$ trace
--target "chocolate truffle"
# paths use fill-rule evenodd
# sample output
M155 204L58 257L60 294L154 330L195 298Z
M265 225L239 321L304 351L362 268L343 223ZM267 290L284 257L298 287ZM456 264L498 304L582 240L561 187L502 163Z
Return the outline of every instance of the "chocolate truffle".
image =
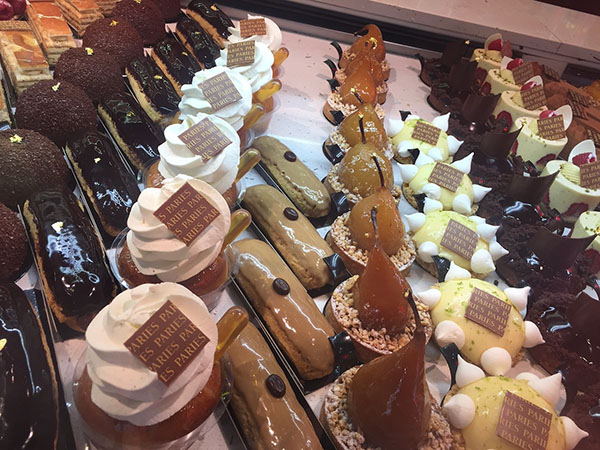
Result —
M96 110L92 101L82 89L66 81L46 80L36 83L21 94L17 100L15 118L19 127L36 131L50 138L55 144L62 146L67 138L78 133L96 128Z
M110 16L116 19L123 19L127 21L136 28L142 38L144 45L151 45L166 37L165 24L162 13L158 6L151 0L120 0Z
M27 253L28 244L23 224L17 214L5 205L0 202L0 280L8 280L14 277L20 270L24 264Z
M69 173L61 151L47 138L36 132L23 129L0 131L0 165L2 172L0 179L0 201L11 208L16 209L17 205L22 205L27 198L38 189L66 186L69 180ZM40 114L40 120L44 117Z
M89 47L83 48L73 48L66 51L61 55L55 67L54 78L60 81L68 81L84 90L94 102L98 102L114 93L124 91L124 84L121 70L115 59L109 54L102 50Z
M89 47L102 50L113 56L122 69L126 67L133 59L143 56L143 42L139 33L130 23L123 19L104 18L95 21L87 28L83 40L83 47Z
M175 22L177 18L181 12L179 0L152 0L159 8L162 13L164 19L168 22Z

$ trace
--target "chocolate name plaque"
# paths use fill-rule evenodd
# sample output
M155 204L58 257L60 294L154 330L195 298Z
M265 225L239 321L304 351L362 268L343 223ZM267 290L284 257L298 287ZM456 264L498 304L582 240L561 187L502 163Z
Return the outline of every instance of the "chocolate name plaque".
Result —
M437 162L435 165L433 170L428 178L429 182L436 184L453 192L456 192L463 178L464 174L460 171L449 165Z
M240 38L246 38L255 35L266 35L267 33L266 23L264 18L260 18L256 19L248 19L240 21Z
M158 310L124 343L125 347L134 355L151 371L156 373L159 379L168 386L177 378L209 342L208 337L175 306L169 299L162 307Z
M414 139L422 141L427 143L433 146L437 145L438 140L441 132L441 129L423 121L417 121L411 136Z
M183 242L187 246L191 246L193 241L221 214L208 200L192 187L189 183L186 183L178 190L164 203L153 213L160 221L166 225L169 230L175 234L176 238Z
M241 99L241 95L232 82L227 73L224 72L206 80L199 85L200 88L207 100L210 104L213 111L217 111Z
M220 153L232 143L230 139L220 131L216 125L207 118L205 118L182 133L178 137L186 146L191 152L201 157L204 163Z
M441 241L441 245L451 251L470 261L471 258L475 250L479 238L476 232L458 222L451 218Z
M232 43L227 46L227 59L226 63L227 67L234 67L250 65L254 63L255 53L255 40L250 40L248 41L244 41L237 43Z
M547 445L552 419L551 413L539 407L517 395L507 391L505 396L496 430L496 435L525 450L545 450Z
M506 326L511 308L510 304L481 289L475 288L471 296L465 312L465 317L470 320L486 328L499 336L503 336L505 331Z

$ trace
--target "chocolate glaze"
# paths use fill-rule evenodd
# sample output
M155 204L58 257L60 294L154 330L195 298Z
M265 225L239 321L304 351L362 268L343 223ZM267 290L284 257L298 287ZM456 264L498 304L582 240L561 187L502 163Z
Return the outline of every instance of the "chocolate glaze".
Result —
M135 180L131 174L127 171L116 154L113 146L105 136L96 131L90 131L69 142L68 147L76 165L83 175L83 184L89 186L93 192L93 206L103 223L116 230L123 230L127 225L127 220L130 211L140 192Z
M179 96L168 79L154 63L151 58L145 57L138 57L128 65L127 70L140 85L143 92L150 100L153 108L162 115L171 116L178 112Z
M0 339L6 339L6 344L0 351L0 427L0 449L46 450L55 448L58 431L58 397L56 380L50 357L44 346L46 340L35 312L21 289L11 283L2 283L0 287Z
M228 27L234 27L234 25L230 18L213 3L205 0L194 0L188 5L188 9L200 15L205 20L213 26L214 26L218 34L226 39L232 34L228 31Z
M172 76L182 85L191 83L195 73L202 70L196 59L192 57L181 43L171 35L154 45L153 50L157 56L167 68L168 73Z
M103 252L90 220L83 211L73 193L67 190L54 189L34 194L29 201L29 208L38 231L39 249L42 268L57 305L66 317L77 317L98 311L111 301L115 288L114 282L105 264Z
M187 45L192 48L194 55L205 68L210 68L215 67L215 61L220 55L220 47L215 42L207 31L202 28L194 21L188 17L184 17L177 23L176 28L177 32L183 36L187 42Z
M120 93L111 96L100 104L106 111L115 125L120 136L123 140L142 162L143 164L159 156L158 147L164 140L164 136L155 126L137 102L131 95L124 93Z

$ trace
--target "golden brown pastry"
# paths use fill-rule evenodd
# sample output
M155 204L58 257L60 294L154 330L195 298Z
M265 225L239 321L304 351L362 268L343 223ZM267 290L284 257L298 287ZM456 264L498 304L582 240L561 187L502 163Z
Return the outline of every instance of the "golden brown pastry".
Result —
M334 354L328 338L335 334L332 328L298 280L281 259L267 243L254 239L244 239L231 245L238 254L238 270L235 277L264 321L277 342L295 366L301 377L308 380L320 378L331 373L334 367Z
M310 222L294 206L287 198L276 189L267 185L258 185L248 188L243 200L244 205L252 215L253 219L264 232L283 257L305 288L309 290L320 288L333 281L331 273L323 258L330 256L334 253L330 246L324 241Z

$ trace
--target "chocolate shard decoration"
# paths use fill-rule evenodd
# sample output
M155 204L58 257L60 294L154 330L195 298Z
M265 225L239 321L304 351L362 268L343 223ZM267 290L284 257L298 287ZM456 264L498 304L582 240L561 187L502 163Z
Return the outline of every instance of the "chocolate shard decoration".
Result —
M333 350L335 361L335 366L334 373L336 378L347 370L357 365L359 361L354 345L351 338L345 330L329 338Z
M452 42L446 44L440 60L441 65L449 69L454 64L460 61L465 54L468 47L466 41L462 40L464 41Z
M438 279L439 282L444 282L446 275L450 268L451 261L447 258L436 255L435 254L432 258L435 265L437 269Z
M403 110L399 110L401 117L402 120L405 121L406 121L407 117L411 114L411 111Z
M477 65L477 61L466 62L468 61L460 61L455 64L452 67L449 74L448 83L451 94L457 94L462 91L467 91L474 82L474 76Z
M506 160L515 141L520 133L520 129L510 133L496 133L488 132L483 137L479 149L480 152L487 156L497 160Z
M594 240L595 235L583 238L571 238L553 233L544 227L541 227L528 243L528 247L532 251L546 264L558 270L565 270L572 266L578 255Z
M334 125L338 125L342 122L344 118L344 114L339 110L331 110L330 112L332 116L334 121Z
M448 345L441 348L440 350L449 367L450 373L451 378L450 389L456 384L456 375L458 367L458 356L462 356L461 355L460 351L454 342ZM441 403L443 406L444 400L443 398Z
M340 85L338 81L334 78L332 78L327 80L328 83L332 92Z
M476 123L477 124L484 124L490 117L500 97L500 94L485 96L473 93L468 96L463 105L461 112L463 116L467 121Z
M412 160L413 164L415 163L420 153L420 151L418 148L414 148L412 149L408 149L408 151Z
M329 43L334 47L338 54L338 59L341 59L343 52L343 51L340 45L337 41L333 41ZM339 64L338 62L338 66L339 68Z
M350 275L346 268L344 263L342 259L338 254L335 253L327 257L323 258L323 260L328 267L332 275L334 281L334 285L337 285L350 277Z
M322 148L324 154L327 159L334 165L340 163L344 156L344 153L338 145L336 144L327 145L324 141Z
M572 328L579 334L583 335L588 339L596 346L600 345L600 327L598 327L598 321L600 318L600 302L582 291L573 304L570 304L567 310L567 316Z
M332 73L332 77L335 77L335 75L338 69L336 65L331 59L328 59L323 62L330 68L330 69Z
M343 192L335 192L337 193L330 194L332 211L331 211L336 217L346 212L350 211L350 206L346 196Z
M417 205L417 209L421 212L423 211L425 202L426 195L424 194L416 194L413 196Z
M514 174L507 189L507 196L512 199L533 205L539 204L548 190L550 186L558 174L558 171L550 175L542 177L528 177L518 174Z

